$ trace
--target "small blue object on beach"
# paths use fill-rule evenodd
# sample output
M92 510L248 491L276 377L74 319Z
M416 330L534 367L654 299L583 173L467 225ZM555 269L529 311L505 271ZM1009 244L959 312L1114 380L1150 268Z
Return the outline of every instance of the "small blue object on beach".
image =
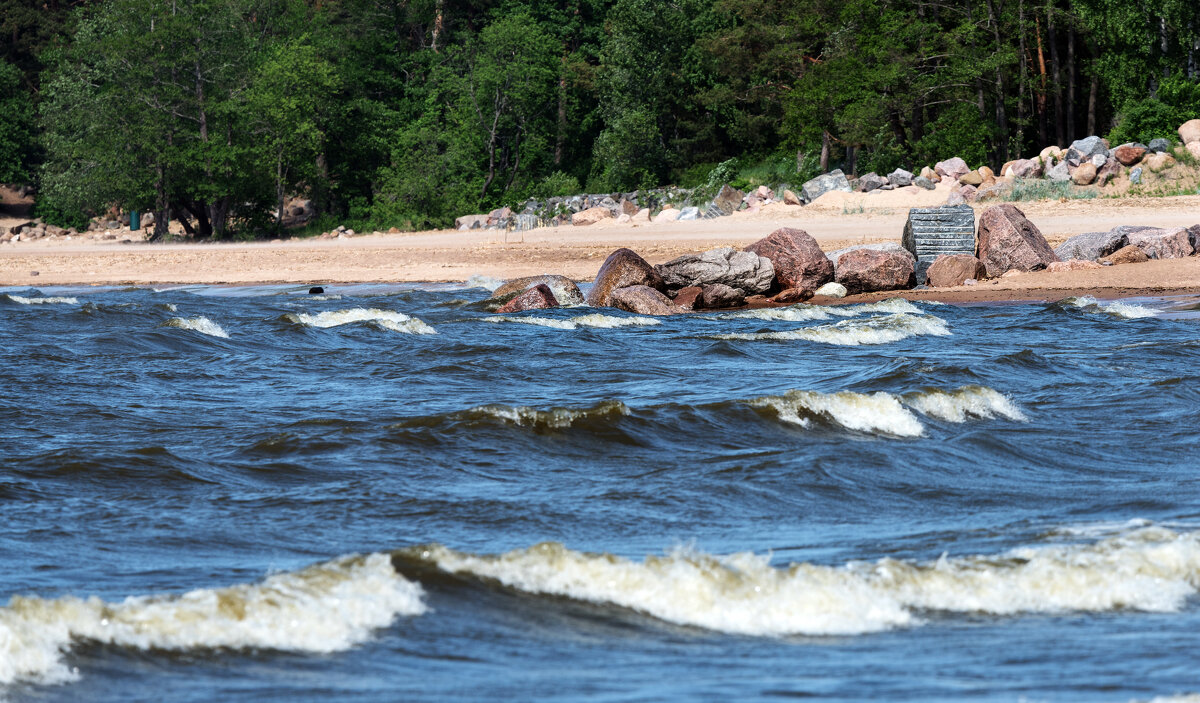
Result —
M129 227L131 231L139 231L141 227L140 226L140 215L138 211L131 211L129 218Z

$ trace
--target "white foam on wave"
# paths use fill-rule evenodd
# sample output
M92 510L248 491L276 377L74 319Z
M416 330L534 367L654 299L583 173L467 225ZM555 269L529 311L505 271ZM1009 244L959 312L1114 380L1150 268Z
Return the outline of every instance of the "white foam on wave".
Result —
M945 321L934 316L897 313L863 319L848 319L833 324L819 325L784 331L714 335L716 339L758 341L765 340L782 341L802 340L841 346L852 346L886 344L921 335L946 336L951 334Z
M826 308L833 314L845 317L852 317L867 314L904 314L919 315L925 312L906 299L897 297L875 302L841 306L830 306Z
M167 327L190 330L195 331L210 336L222 338L229 338L228 333L216 323L204 316L200 316L193 318L172 317L162 324Z
M768 557L747 553L719 557L684 549L637 562L613 555L580 553L550 542L496 556L481 556L458 552L438 545L410 550L411 554L446 571L494 580L510 588L626 608L674 623L730 633L765 636L859 634L921 624L923 611L1011 616L1029 613L1138 611L1177 612L1200 586L1200 533L1178 533L1159 528L1146 528L1093 543L1025 547L998 554L944 557L932 562L885 559L834 566L798 562L782 568L771 567Z
M17 596L0 610L0 685L13 682L56 683L77 679L77 673L68 667L62 658L80 639L143 650L266 649L318 653L342 651L368 640L373 630L390 625L397 616L417 616L426 611L420 586L397 575L387 554L350 555L296 571L272 575L260 582L215 589L197 589L181 595L137 596L117 602L69 597L50 599Z
M1118 301L1103 303L1092 296L1068 297L1061 302L1079 308L1085 311L1103 313L1125 319L1140 319L1158 316L1158 312L1152 309L1135 304Z
M306 296L305 300L316 301L332 301L341 300L344 296L336 294L329 294L327 295L314 295Z
M760 308L729 313L717 316L717 319L752 319L766 321L782 321L797 322L827 320L831 318L831 309L822 306L804 305L770 308Z
M476 407L459 414L460 417L483 416L500 420L504 422L520 426L538 427L558 429L569 427L581 419L615 416L626 416L630 414L629 408L619 401L605 401L591 408L570 408L556 407L545 410L527 406L490 405Z
M555 329L568 330L575 330L583 328L608 329L627 327L653 326L661 324L658 319L638 316L626 317L594 313L564 319L535 316L494 316L482 319L490 323L515 323L547 327Z
M1017 421L1027 421L1027 417L1008 397L990 388L982 386L964 386L952 391L930 390L904 394L902 398L903 403L927 416L950 422L961 423L972 417L983 418L993 418L998 416Z
M374 308L353 308L343 310L322 312L314 314L302 313L290 313L284 316L287 320L306 326L320 328L328 328L357 323L368 322L385 329L408 334L437 334L435 329L419 319L399 312Z
M913 437L923 435L924 428L920 422L911 412L904 408L895 396L881 392L870 394L843 392L826 394L810 391L792 390L783 395L761 397L747 401L751 406L772 409L781 421L810 428L812 416L820 416L848 429L871 433L878 433L904 437Z
M8 299L19 304L26 305L57 304L78 304L78 299L74 297L63 297L59 296L41 297L25 297L13 294L4 294Z
M482 275L477 274L469 277L464 283L464 288L482 288L492 292L504 284L505 280L496 278L492 276Z

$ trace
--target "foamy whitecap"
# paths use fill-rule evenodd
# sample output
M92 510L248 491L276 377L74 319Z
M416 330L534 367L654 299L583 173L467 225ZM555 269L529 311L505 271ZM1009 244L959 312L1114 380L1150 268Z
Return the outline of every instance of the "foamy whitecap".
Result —
M900 313L861 319L848 319L833 324L819 325L784 331L714 335L716 339L758 341L766 340L781 341L801 340L843 346L873 345L890 343L921 335L946 336L951 334L945 321L935 316Z
M537 428L562 429L571 426L580 420L587 419L630 415L630 409L619 401L605 401L591 408L569 408L557 407L544 410L527 406L490 405L476 407L455 415L458 419L488 418L516 425Z
M494 323L515 323L546 327L564 330L576 330L582 328L609 329L625 327L652 326L661 324L659 320L653 318L636 316L626 317L594 313L565 319L544 317L534 315L516 316L495 316L483 318L485 322Z
M831 314L846 317L850 317L868 314L904 314L919 315L925 312L906 299L897 297L875 302L841 306L831 306L827 308Z
M469 277L464 283L464 288L483 288L490 292L494 291L505 283L505 281L491 276L475 274Z
M1158 316L1158 312L1152 309L1135 304L1120 301L1102 302L1090 296L1071 297L1063 300L1062 304L1079 308L1087 312L1102 313L1126 319L1138 319L1154 317Z
M314 295L306 296L305 299L311 301L332 301L341 300L344 296L336 294L329 294L327 295Z
M167 327L190 330L195 331L210 336L222 338L229 338L228 333L216 323L204 316L200 316L191 318L172 317L162 324Z
M1016 421L1027 421L1026 415L1008 397L990 388L982 386L965 386L952 391L932 390L903 394L902 399L904 404L927 416L950 422L961 423L972 417L983 418L993 418L999 416Z
M544 544L495 556L477 556L435 545L407 550L404 554L451 572L489 579L518 590L622 607L674 623L724 632L761 636L858 634L920 624L922 611L1010 616L1028 613L1137 611L1174 612L1182 609L1200 585L1200 534L1147 528L1094 543L1025 547L1000 554L944 557L930 563L890 559L833 566L798 562L782 568L771 567L768 557L746 553L720 557L683 549L639 562L608 554L581 553L557 544Z
M25 297L13 294L5 294L6 297L13 302L25 305L58 304L78 304L78 299L74 297L61 297L57 296L43 297Z
M750 319L766 321L781 321L798 322L826 320L830 319L832 310L823 306L803 305L773 308L760 308L740 311L719 315L717 319Z
M350 324L367 322L388 330L411 334L436 334L436 330L421 320L399 312L374 308L355 308L343 310L322 312L314 314L302 313L290 313L284 316L288 320L308 327L329 328Z
M398 615L419 615L426 611L420 586L397 575L386 554L348 556L292 572L275 574L258 583L191 591L181 595L137 596L117 602L69 597L50 599L16 596L0 612L0 683L19 681L50 683L69 681L78 676L63 663L63 655L81 640L146 650L241 649L270 649L301 652L324 653L346 650L367 640L375 629L390 625Z
M761 397L747 401L751 406L771 409L781 421L809 428L813 417L822 417L848 429L871 433L879 433L905 437L920 436L924 430L920 422L911 412L904 408L895 396L885 393L864 394L849 392L827 394L809 391L792 390L783 395Z

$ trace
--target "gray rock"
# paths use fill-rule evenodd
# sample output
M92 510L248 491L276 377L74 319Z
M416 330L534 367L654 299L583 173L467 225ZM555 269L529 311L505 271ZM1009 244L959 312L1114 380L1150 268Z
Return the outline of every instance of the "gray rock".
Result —
M1100 136L1090 136L1083 139L1077 140L1072 143L1068 151L1069 155L1072 152L1079 155L1080 161L1087 160L1096 155L1108 156L1108 149Z
M733 188L728 185L724 185L713 200L713 204L725 215L731 215L740 205L745 195L742 191Z
M890 174L887 179L889 183L897 187L905 187L913 184L914 174L908 171L898 168Z
M682 209L678 217L676 218L678 221L693 220L699 219L700 215L700 211L698 207L686 207Z
M914 177L912 184L926 190L934 190L937 186L930 180L922 176Z
M937 208L910 208L902 236L902 245L917 261L916 272L917 283L924 283L928 268L941 256L947 254L974 254L976 249L976 231L974 209L964 204Z
M1120 228L1107 232L1094 232L1081 234L1070 238L1054 250L1060 260L1065 261L1075 259L1095 261L1102 257L1109 255L1128 244L1128 233Z
M1068 162L1064 161L1057 164L1046 173L1046 178L1055 181L1069 181L1071 178Z
M888 180L872 172L865 175L859 178L857 189L860 192L870 192L879 188L888 183Z
M1171 147L1171 142L1164 138L1158 138L1150 141L1148 148L1149 151L1155 153L1160 153L1169 151Z
M718 283L753 294L766 292L770 289L775 276L775 271L770 259L752 252L740 251L728 247L707 251L698 255L686 255L655 267L671 291L693 286L702 286Z
M1130 175L1130 183L1136 185L1142 182L1143 169L1140 165L1131 170Z
M813 179L805 183L801 189L801 195L805 202L812 202L827 192L834 191L852 192L852 189L844 173L839 169Z
M719 283L704 285L700 297L700 307L708 309L716 309L734 307L744 304L745 292L739 288L735 288Z
M525 291L538 285L545 285L551 290L558 304L565 306L575 306L584 304L584 297L575 282L561 275L545 274L514 279L508 281L493 291L492 295L488 302L503 304Z
M825 284L816 290L814 295L836 298L845 298L848 292L845 286L835 282L831 282Z
M1101 154L1097 154L1092 156L1090 160L1093 166L1094 166L1098 169L1102 167L1107 163L1108 159L1107 155Z

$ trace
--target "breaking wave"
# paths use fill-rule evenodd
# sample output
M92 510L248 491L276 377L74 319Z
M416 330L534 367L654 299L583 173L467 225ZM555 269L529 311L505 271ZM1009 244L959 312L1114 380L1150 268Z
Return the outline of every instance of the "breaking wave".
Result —
M738 333L714 335L715 339L752 341L767 340L783 341L800 340L843 346L873 345L890 343L920 335L946 336L951 334L945 320L924 314L895 313L860 320L848 319L832 324L820 325L785 331L750 333Z
M496 316L483 318L486 322L495 323L516 323L548 327L556 329L569 330L574 330L582 328L607 329L635 326L653 326L661 324L659 320L641 316L625 317L594 313L564 319L533 316Z
M47 297L25 297L13 294L4 294L8 299L13 302L24 305L51 304L78 304L78 299L74 297L59 297L55 296Z
M322 312L316 314L300 313L289 313L283 316L288 321L308 327L329 328L349 324L368 322L384 329L409 334L436 334L436 330L421 320L399 312L374 308L355 308L343 310Z
M924 612L965 613L1010 616L1032 613L1140 611L1176 612L1200 589L1200 532L1180 533L1151 526L1089 544L1058 544L1023 547L999 554L942 557L930 563L886 558L873 562L851 562L840 567L798 562L781 568L771 566L768 556L745 553L719 557L684 548L639 562L612 555L576 552L554 542L497 555L474 555L435 545L398 551L396 564L401 570L405 559L430 564L447 572L490 580L517 590L621 607L673 623L729 633L763 636L859 634L921 624Z
M925 313L909 301L901 298L893 298L877 302L839 306L827 306L800 304L787 307L763 308L738 311L717 316L717 319L753 319L765 321L782 321L797 322L829 320L833 317L851 318L866 314L900 314L921 315Z
M965 386L952 391L931 390L905 394L901 398L903 403L927 416L950 422L961 423L972 417L983 418L994 418L998 416L1017 421L1027 421L1027 417L1008 397L990 388L982 386Z
M564 429L573 426L582 421L599 420L631 415L631 410L621 401L604 401L590 408L577 408L555 407L544 410L528 406L489 405L481 406L450 414L447 418L455 421L478 422L496 422L535 429Z
M1092 296L1068 297L1061 302L1062 305L1076 307L1086 312L1106 314L1125 319L1139 319L1159 316L1158 312L1152 309L1135 304L1118 301L1103 303Z
M173 317L164 322L162 326L195 331L210 336L222 338L229 338L228 333L216 323L204 316L200 316L193 318L189 318Z
M291 572L272 575L258 583L215 589L199 589L180 595L136 596L117 602L71 597L52 599L17 596L0 610L0 684L15 682L57 683L75 680L78 676L62 659L79 640L147 650L260 649L323 653L345 650L368 640L373 630L390 625L397 616L423 614L422 587L397 575L387 554L366 555L352 555Z

